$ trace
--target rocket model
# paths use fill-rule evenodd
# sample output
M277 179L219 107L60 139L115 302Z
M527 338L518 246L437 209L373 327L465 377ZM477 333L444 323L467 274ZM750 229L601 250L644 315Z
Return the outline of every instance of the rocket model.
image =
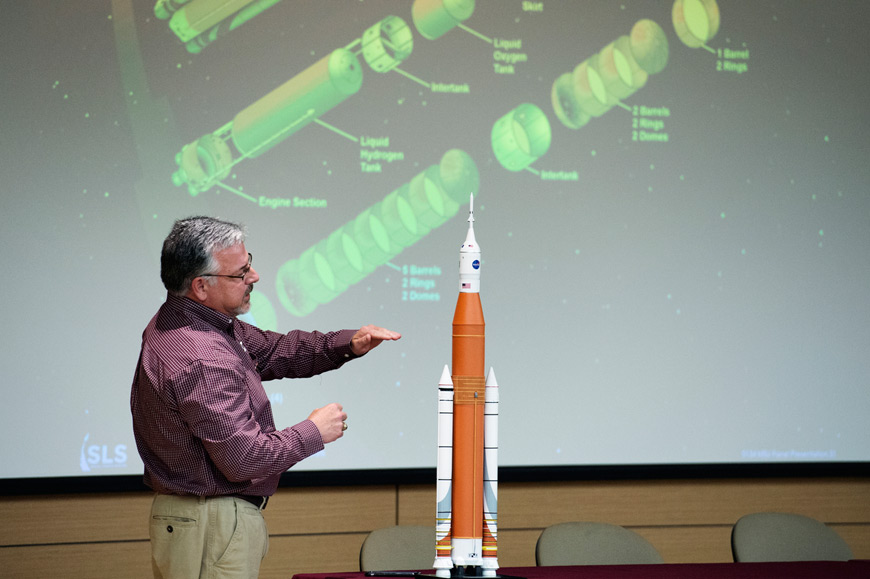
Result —
M452 377L446 365L439 381L436 534L436 556L434 564L437 577L497 577L497 463L498 389L493 369L484 377L485 326L480 297L480 250L474 236L473 193L470 200L467 237L460 250L460 287L453 322L452 357Z

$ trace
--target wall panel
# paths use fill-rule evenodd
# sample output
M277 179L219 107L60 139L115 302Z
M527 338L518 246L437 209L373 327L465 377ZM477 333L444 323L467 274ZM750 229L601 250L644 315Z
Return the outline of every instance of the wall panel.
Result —
M550 482L501 484L499 491L499 561L502 566L534 565L534 545L544 526L570 520L595 520L625 525L648 539L669 563L729 562L731 525L743 514L766 509L808 514L829 524L848 542L856 558L870 559L870 478L818 479L748 479ZM0 564L4 577L62 576L71 579L150 577L150 562L147 521L152 495L145 492L46 496L0 497ZM358 570L358 551L368 531L395 524L434 524L435 485L425 485L281 488L264 511L271 534L270 549L260 575L265 578L288 578L299 572Z

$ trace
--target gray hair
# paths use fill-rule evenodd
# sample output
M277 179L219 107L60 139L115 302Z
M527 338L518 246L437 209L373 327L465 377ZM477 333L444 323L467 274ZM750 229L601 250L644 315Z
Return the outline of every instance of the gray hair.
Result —
M161 279L168 292L174 295L181 296L185 295L189 289L194 278L216 271L219 267L214 255L218 251L243 243L246 235L243 225L204 216L196 216L176 221L164 242L161 255Z

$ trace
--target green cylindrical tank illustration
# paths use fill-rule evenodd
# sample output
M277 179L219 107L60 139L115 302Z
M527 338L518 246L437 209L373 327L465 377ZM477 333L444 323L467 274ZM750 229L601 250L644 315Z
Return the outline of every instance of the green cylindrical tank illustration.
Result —
M403 61L409 57L413 49L413 34L407 24L400 18L396 16L388 16L365 31L361 40L363 57L366 62L375 72L384 73L388 72L397 66Z
M612 108L615 103L615 98L608 94L597 68L598 55L594 55L578 65L573 72L573 77L575 92L580 108L587 114L593 117L599 117Z
M317 245L319 251L323 254L329 256L329 263L336 278L344 285L350 285L356 283L365 277L366 271L362 253L357 242L345 230L345 226L335 231Z
M418 241L422 236L421 229L418 225L418 221L408 200L409 184L407 183L384 198L379 205L381 219L387 231L388 237L396 247L396 253Z
M199 53L206 47L219 38L224 36L255 17L282 0L256 0L256 1L244 7L235 14L231 20L226 20L206 31L200 34L185 44L188 51L192 53Z
M187 184L191 195L195 196L211 187L215 180L222 180L228 176L233 162L232 152L226 142L215 133L202 136L196 141L184 146L176 156L176 162L180 168L172 176L173 183L177 186Z
M250 0L223 1L219 2L212 0L194 0L173 14L170 19L169 27L182 42L187 42L218 24L223 20L231 16L242 6L250 2Z
M440 163L429 167L378 202L363 210L360 214L302 253L299 258L288 261L280 267L276 279L276 287L279 299L286 310L296 316L307 316L317 307L330 301L397 255L405 248L417 242L433 229L444 223L458 211L460 202L468 193L477 192L479 185L479 174L475 163L466 152L453 148L443 156Z
M348 48L338 48L237 114L234 119L210 135L206 135L183 147L175 159L180 168L171 176L176 186L187 185L191 196L209 189L227 176L232 166L246 158L259 156L359 91L362 84L362 69L356 55ZM413 46L413 36L407 24L398 16L388 16L366 30L361 40L363 57L373 70L384 73L393 69L410 56ZM275 0L259 0L239 12L233 21L250 16L249 12L271 6ZM168 0L155 6L155 11L165 15L169 9L179 9L175 2ZM235 160L229 144L230 139L237 150ZM214 27L207 36L218 33ZM205 36L199 36L195 42L203 40Z
M154 13L157 18L163 20L169 19L176 10L185 4L185 0L157 0L154 7Z
M631 51L629 36L622 36L615 41L609 44L599 53L598 66L598 72L606 90L618 100L624 99L631 95L645 84L648 78L648 73L641 68L635 59Z
M629 35L621 36L587 59L576 66L573 72L560 75L553 83L551 91L551 102L556 116L564 126L576 130L588 123L591 117L599 117L618 104L627 109L620 101L632 95L645 85L650 75L659 73L667 66L669 51L667 38L660 26L652 20L644 19L635 23ZM695 2L703 0L684 0Z
M491 135L492 148L496 158L502 166L511 171L521 171L548 151L551 141L551 131L549 123L544 113L535 104L525 103L518 106L502 117L494 124Z
M437 39L470 17L473 13L475 6L474 0L415 0L412 9L412 15L413 21L419 33L425 38L431 40Z
M219 37L229 32L258 15L281 0L157 0L154 9L155 16L162 20L169 19L169 27L184 44L189 52L196 53Z
M639 66L650 75L659 73L666 67L669 55L669 50L667 38L662 28L652 20L646 19L637 22L633 27L630 34L630 41L631 51Z
M362 84L362 69L355 55L341 47L237 114L233 121L232 138L237 149L247 157L256 157L263 153L357 92Z
M279 300L286 310L296 316L305 316L318 306L310 289L303 284L303 280L300 274L300 258L285 263L279 270L276 280L276 287Z
M366 267L371 271L376 267L385 263L400 251L401 246L396 243L391 242L388 231L379 215L379 203L362 212L352 223L348 224L348 232L357 244Z
M458 211L459 205L453 198L446 196L442 192L444 188L453 189L446 181L442 167L433 165L410 180L407 199L420 227L424 229L424 234L440 226Z
M227 176L232 166L245 158L259 156L357 92L362 85L362 69L355 55L348 50L342 48L336 50L237 114L233 120L214 132L184 146L176 158L179 168L171 177L176 186L187 185L191 196L206 191ZM228 143L231 139L241 157L234 159Z
M574 89L573 73L562 73L553 84L551 91L551 103L558 119L567 127L573 129L578 129L587 124L590 120L590 116L584 112L581 108Z
M691 48L697 48L705 45L717 34L720 24L720 12L716 0L675 0L672 10L672 22L677 35L684 45Z

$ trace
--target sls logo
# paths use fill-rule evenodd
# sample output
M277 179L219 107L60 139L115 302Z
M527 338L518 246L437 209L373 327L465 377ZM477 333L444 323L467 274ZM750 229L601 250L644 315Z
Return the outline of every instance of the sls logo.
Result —
M94 444L88 445L89 433L85 435L81 449L80 463L80 467L83 472L89 472L93 469L122 467L126 465L127 461L127 445L123 444L116 444L110 453L110 445L100 445Z

